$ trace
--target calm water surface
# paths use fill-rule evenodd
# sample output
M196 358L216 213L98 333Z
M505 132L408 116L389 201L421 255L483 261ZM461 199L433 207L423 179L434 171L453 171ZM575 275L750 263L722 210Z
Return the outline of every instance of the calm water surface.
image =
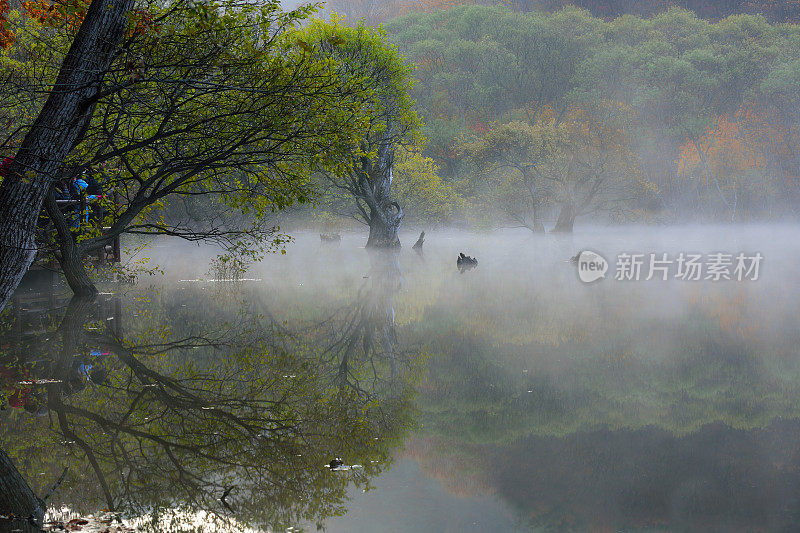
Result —
M152 251L166 276L142 278L136 285L109 284L95 301L70 300L62 290L29 282L2 316L0 351L4 409L0 414L0 441L38 495L45 493L66 467L67 476L48 504L77 514L116 509L141 530L166 531L532 531L796 531L800 522L800 341L797 264L800 259L800 227L748 226L732 228L592 229L568 237L538 236L512 231L481 235L429 231L423 256L410 250L416 236L406 235L400 254L368 254L361 235L346 235L340 246L320 245L318 236L300 234L286 252L252 266L242 282L209 282L209 250L162 244ZM761 253L764 258L757 281L614 281L615 258L620 253ZM569 258L585 248L601 253L611 264L607 279L583 285ZM477 269L460 274L454 261L461 250L479 259ZM344 465L332 471L327 465L338 456Z

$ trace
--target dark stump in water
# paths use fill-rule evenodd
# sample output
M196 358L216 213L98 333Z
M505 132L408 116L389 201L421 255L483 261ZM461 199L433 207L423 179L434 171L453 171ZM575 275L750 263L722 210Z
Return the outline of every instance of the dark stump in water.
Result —
M425 232L423 231L416 242L413 246L412 249L419 254L422 254L423 250L423 246L424 242Z
M478 266L478 259L465 255L462 251L459 255L457 262L457 266L459 270L462 274L466 271L470 270Z
M327 244L339 244L341 241L341 235L337 233L324 233L320 235L320 239L322 243Z

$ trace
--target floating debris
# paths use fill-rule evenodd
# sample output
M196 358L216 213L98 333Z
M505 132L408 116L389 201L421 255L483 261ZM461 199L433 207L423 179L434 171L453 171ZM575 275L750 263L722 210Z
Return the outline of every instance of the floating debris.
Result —
M422 252L424 241L425 233L426 232L422 231L418 239L414 245L412 247L413 250L419 254L422 254Z
M324 466L332 471L348 471L354 469L360 469L364 467L358 464L350 465L346 465L342 459L338 457L332 460L328 464Z
M63 383L63 380L47 379L36 379L34 380L25 380L17 382L20 385L37 385L52 384Z
M179 283L214 283L223 282L227 283L234 282L242 282L246 281L253 282L260 282L264 280L261 278L240 278L236 279L230 278L221 278L219 279L186 279L178 280Z
M332 471L347 471L357 469L362 469L363 467L364 466L357 464L353 464L355 465L343 465L335 468L331 468Z
M470 256L466 255L462 252L457 259L457 266L461 274L476 267L477 267L478 263L477 259Z

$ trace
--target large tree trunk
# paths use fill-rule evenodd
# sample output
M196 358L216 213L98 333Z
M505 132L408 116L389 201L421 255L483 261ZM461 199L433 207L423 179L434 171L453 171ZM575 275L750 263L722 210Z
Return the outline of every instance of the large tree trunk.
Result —
M552 231L559 233L572 233L576 216L576 212L574 207L570 201L563 203L555 226Z
M75 295L79 297L90 297L97 294L98 290L89 277L82 263L86 253L80 245L76 244L66 219L60 210L51 191L47 197L45 205L47 213L54 226L59 244L59 253L58 257L60 266L69 286Z
M0 188L0 311L4 307L33 260L35 251L34 237L37 218L52 182L69 151L77 142L91 117L104 74L108 69L125 31L128 12L133 5L133 0L92 0L83 22L63 62L55 84L38 116L23 140Z
M15 516L27 518L31 516L40 525L44 514L44 504L38 499L16 467L11 459L1 447L0 449L0 515L14 514ZM20 523L16 521L12 526L19 527ZM0 531L5 526L0 525Z
M399 203L393 201L391 195L393 155L393 146L387 141L378 151L377 158L373 161L366 159L362 160L362 191L370 211L369 224L370 230L366 248L396 248L401 246L398 235L399 229L402 223L403 211Z
M79 253L76 247L70 242L66 247L62 242L60 264L66 280L70 288L76 297L91 297L98 294L98 290L89 277L83 264L83 254Z
M398 248L402 245L399 240L398 233L402 220L402 210L396 202L392 202L391 206L372 211L369 228L370 228L368 240L366 246L368 248Z

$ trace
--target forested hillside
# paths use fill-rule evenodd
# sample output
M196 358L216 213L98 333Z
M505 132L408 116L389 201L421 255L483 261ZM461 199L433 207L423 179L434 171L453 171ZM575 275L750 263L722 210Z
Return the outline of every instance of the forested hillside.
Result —
M544 0L520 0L512 3L525 11L532 8L560 8L570 4L590 10L594 15L602 17L616 17L626 14L649 16L665 11L671 7L679 7L693 11L700 17L712 20L718 20L734 14L762 14L772 22L796 22L800 14L800 2L794 0L642 0Z
M543 11L556 11L565 7L573 6L588 10L592 15L609 20L628 14L647 17L662 13L675 7L693 11L698 17L713 21L717 21L729 16L739 14L761 14L770 22L779 23L800 21L800 2L796 0L598 0L509 0L505 2L494 2L487 0L332 0L325 3L325 11L338 13L353 21L363 19L370 24L384 22L401 15L416 11L428 12L463 5L505 5L516 11L528 12L536 10Z
M630 16L607 21L572 7L552 13L538 11L522 15L504 7L464 6L430 13L415 12L386 23L389 38L415 67L415 95L427 138L424 153L438 165L439 172L467 201L469 215L502 211L505 223L541 230L543 226L570 231L573 219L585 215L642 221L688 219L726 222L794 215L800 171L800 105L796 90L800 82L800 27L771 24L761 15L736 15L717 22L704 21L691 11L674 8L648 19Z

